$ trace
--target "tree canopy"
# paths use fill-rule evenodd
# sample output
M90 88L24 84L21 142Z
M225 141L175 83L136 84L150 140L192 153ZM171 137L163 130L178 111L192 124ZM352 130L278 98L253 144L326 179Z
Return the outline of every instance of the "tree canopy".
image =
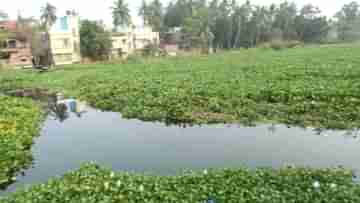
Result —
M130 11L128 4L123 0L117 0L114 2L114 6L110 9L112 9L113 23L115 29L119 26L127 26L131 24L131 20Z
M349 41L350 40L356 40L360 39L360 5L356 2L351 2L351 3L344 5L342 9L336 14L337 24L337 28L339 36L340 39Z
M81 22L80 34L81 48L81 52L82 56L90 58L95 60L102 59L106 59L110 53L112 47L112 43L110 33L106 31L102 25L95 21L94 21L85 20Z
M48 3L43 7L41 9L41 16L40 18L45 29L49 30L54 23L55 23L57 19L56 12L57 11L56 7L52 5L49 3Z

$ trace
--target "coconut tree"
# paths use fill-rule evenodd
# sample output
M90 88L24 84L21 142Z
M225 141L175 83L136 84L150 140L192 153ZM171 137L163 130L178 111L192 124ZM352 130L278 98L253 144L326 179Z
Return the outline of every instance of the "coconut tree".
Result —
M55 64L52 52L50 36L50 30L52 26L53 26L57 19L56 12L56 7L52 5L49 3L48 3L43 7L41 9L41 20L42 24L46 31L46 38L48 42L47 48L43 51L46 53L44 53L47 63L47 65L51 66Z
M118 0L114 2L114 6L110 8L112 9L113 23L115 29L119 26L127 26L131 24L131 21L130 10L127 3L123 0Z
M48 3L43 7L41 9L41 20L46 30L49 30L54 23L55 23L57 19L56 12L56 7L52 5L49 3Z

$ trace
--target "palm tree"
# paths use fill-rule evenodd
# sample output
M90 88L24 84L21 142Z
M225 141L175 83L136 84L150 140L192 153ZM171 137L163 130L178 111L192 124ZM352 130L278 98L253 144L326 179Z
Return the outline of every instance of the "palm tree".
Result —
M42 13L41 18L42 23L46 31L46 36L48 43L46 47L47 47L45 51L45 55L47 63L47 65L51 66L55 64L52 52L50 36L50 33L49 33L52 26L53 26L57 19L56 12L56 7L52 5L49 3L48 3L44 6L46 7L42 7L41 12Z
M138 13L138 15L142 17L143 18L142 21L143 19L143 24L146 25L148 24L149 14L149 10L148 5L147 5L145 0L142 0L142 3Z
M111 7L112 11L113 19L113 24L116 30L117 25L118 26L127 26L131 24L131 21L130 10L127 3L124 2L124 0L116 0L118 1L114 2L114 7Z
M56 7L52 5L49 3L47 3L45 7L42 7L41 11L42 15L41 16L41 20L43 24L43 26L47 29L45 30L49 30L54 23L55 23L57 19L56 12Z

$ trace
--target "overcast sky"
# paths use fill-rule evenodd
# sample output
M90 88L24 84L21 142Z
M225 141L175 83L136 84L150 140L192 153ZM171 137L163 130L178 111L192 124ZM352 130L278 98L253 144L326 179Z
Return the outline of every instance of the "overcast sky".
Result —
M93 20L98 20L102 19L106 24L111 25L111 13L110 8L115 0L0 0L7 2L2 4L0 9L3 10L9 14L11 18L16 18L18 12L20 12L23 16L28 17L30 16L39 17L41 7L48 2L54 5L58 8L58 16L65 14L65 11L71 9L75 9L80 15L83 19L85 18ZM319 7L327 16L331 17L341 8L343 4L348 3L354 0L294 0L294 2L301 6L305 4L310 3ZM128 3L132 11L134 17L133 19L136 24L141 24L141 20L137 17L136 18L137 11L140 6L142 0L127 0ZM269 5L272 3L280 3L285 0L251 0L252 4L263 5ZM160 0L165 6L172 0ZM239 4L244 2L247 0L238 0ZM355 0L356 1L360 3L360 0Z

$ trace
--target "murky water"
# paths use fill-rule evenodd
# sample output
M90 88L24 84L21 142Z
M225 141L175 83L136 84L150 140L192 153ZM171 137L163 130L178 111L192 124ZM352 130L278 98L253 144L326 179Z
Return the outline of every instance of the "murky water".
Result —
M193 169L235 167L243 166L250 167L270 167L279 168L285 165L308 166L316 168L324 168L342 166L348 169L360 170L359 156L360 152L360 139L356 138L358 132L351 132L339 131L335 132L327 131L322 132L311 129L291 128L281 125L260 125L256 127L243 127L236 125L207 125L184 128L176 126L169 126L159 123L152 123L123 119L119 113L103 112L90 108L86 108L80 113L66 113L59 121L58 116L50 115L44 124L40 137L36 139L32 149L34 160L33 167L25 171L23 176L19 176L17 182L10 186L7 190L0 193L2 195L27 185L46 182L49 178L60 176L69 171L79 168L82 163L93 161L116 170L124 170L165 175L174 174L183 169Z

